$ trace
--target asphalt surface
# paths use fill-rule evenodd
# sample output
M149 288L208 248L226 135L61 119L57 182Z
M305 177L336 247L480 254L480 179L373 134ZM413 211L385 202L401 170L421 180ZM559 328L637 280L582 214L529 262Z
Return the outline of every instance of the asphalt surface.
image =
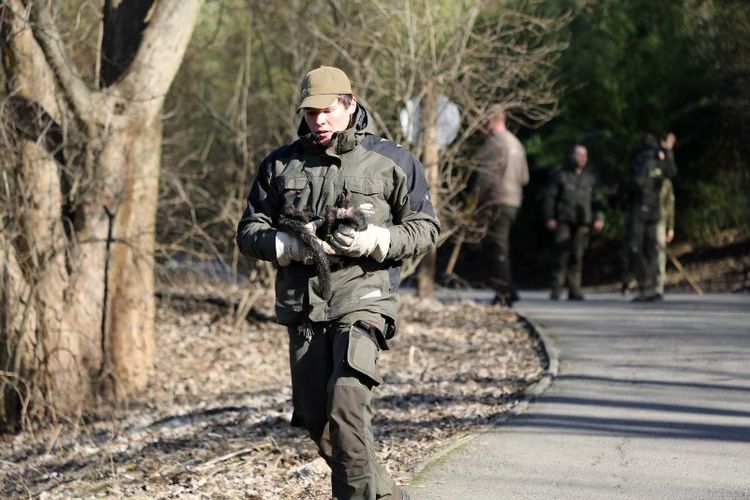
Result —
M527 292L514 308L536 325L550 353L552 373L532 391L531 402L519 414L457 444L426 465L409 487L413 498L428 500L450 499L551 498L600 499L605 498L664 499L750 498L750 295L668 295L664 303L634 304L619 295L589 295L585 302L549 301L546 294Z

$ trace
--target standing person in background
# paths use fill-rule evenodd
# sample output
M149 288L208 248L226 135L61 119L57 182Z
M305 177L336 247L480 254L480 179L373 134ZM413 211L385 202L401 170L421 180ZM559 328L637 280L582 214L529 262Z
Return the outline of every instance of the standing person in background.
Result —
M581 288L581 281L583 265L583 256L588 243L590 227L600 233L604 227L604 216L603 203L598 189L596 177L587 166L588 162L588 151L583 145L577 144L565 161L563 167L554 173L545 194L543 208L546 228L554 233L555 253L551 283L551 299L559 300L562 290L566 283L568 288L568 300L584 300Z
M401 146L373 134L367 110L356 100L347 74L335 67L320 67L309 72L302 81L297 111L302 113L297 140L272 152L260 165L237 230L237 243L243 255L276 263L276 320L288 327L293 408L292 425L304 427L331 469L332 497L341 500L400 500L408 498L406 490L397 486L376 456L372 424L372 390L383 382L379 370L379 358L396 331L397 297L402 259L421 255L436 243L440 226L430 198L422 164ZM331 297L324 297L309 253L300 236L279 230L276 224L285 207L304 210L323 218L344 190L351 193L351 206L362 211L368 222L365 230L356 231L345 225L336 227L325 252L348 257L330 271Z
M496 294L493 302L510 306L520 298L512 277L510 255L510 232L522 202L522 188L530 181L525 149L513 133L506 128L506 116L503 106L496 104L489 107L486 118L488 137L479 155L478 174L474 191L477 198L479 214L486 217L488 223L487 238L490 278Z
M661 205L660 198L663 181L674 177L677 172L672 149L676 141L674 133L669 133L660 145L653 134L644 134L633 165L633 196L631 208L629 243L630 262L633 264L638 285L638 296L632 299L636 302L650 302L663 298L657 293L658 257L657 226L661 215Z
M664 290L666 275L667 246L674 238L675 199L672 182L669 178L663 180L662 187L660 193L660 217L656 227L657 234L658 256L658 271L656 285L656 300L662 299L664 295Z

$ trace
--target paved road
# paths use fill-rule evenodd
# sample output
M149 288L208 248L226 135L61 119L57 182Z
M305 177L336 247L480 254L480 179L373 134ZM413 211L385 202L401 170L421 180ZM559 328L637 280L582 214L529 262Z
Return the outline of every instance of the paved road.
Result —
M515 309L536 323L559 361L559 370L551 385L523 413L484 432L424 469L411 487L413 499L438 499L563 498L579 499L626 498L641 499L660 498L750 498L750 295L725 295L697 296L673 295L658 304L633 304L616 295L590 295L584 303L548 301L542 293L526 293Z

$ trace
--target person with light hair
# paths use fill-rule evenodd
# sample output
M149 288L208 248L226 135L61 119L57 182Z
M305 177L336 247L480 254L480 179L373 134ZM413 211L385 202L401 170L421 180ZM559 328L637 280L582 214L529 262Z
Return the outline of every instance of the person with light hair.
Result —
M494 303L510 306L520 298L513 278L510 254L510 233L521 206L523 195L523 188L529 181L529 173L525 149L516 136L507 129L505 109L500 105L496 104L489 107L486 114L486 128L488 136L479 154L476 179L473 192L478 204L477 208L479 216L487 220L486 248L485 252L490 282L495 291Z

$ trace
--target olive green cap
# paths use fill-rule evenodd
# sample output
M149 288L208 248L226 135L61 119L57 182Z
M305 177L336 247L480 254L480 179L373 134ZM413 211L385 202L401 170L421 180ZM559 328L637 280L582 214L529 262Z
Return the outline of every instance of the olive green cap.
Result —
M349 78L341 69L328 66L322 66L307 73L302 81L298 106L297 111L304 108L323 109L331 105L339 94L352 94L352 90Z

